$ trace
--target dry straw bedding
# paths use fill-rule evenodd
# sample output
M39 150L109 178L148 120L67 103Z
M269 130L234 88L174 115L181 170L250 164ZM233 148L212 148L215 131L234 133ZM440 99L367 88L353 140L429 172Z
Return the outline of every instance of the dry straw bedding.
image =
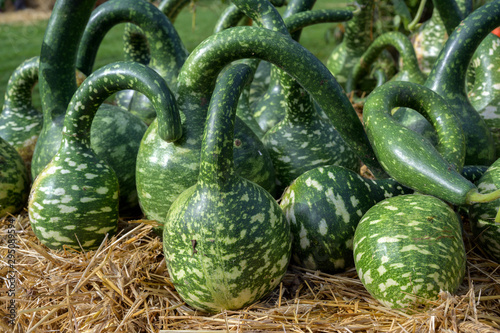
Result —
M208 314L193 310L182 301L170 281L163 256L161 240L152 232L152 223L144 220L120 221L120 234L102 243L98 250L86 252L72 250L52 251L39 243L30 227L27 214L0 219L0 275L2 279L0 286L0 332L191 332L391 332L500 332L500 265L485 258L479 248L472 248L470 240L466 239L468 251L467 273L463 283L456 295L443 293L437 301L428 302L427 307L415 309L408 313L388 309L380 305L367 293L353 269L341 274L328 275L291 266L280 286L260 302L239 311L226 311L216 314ZM8 325L7 306L11 299L7 294L8 284L5 279L8 268L5 261L8 251L8 230L16 228L16 271L15 298L17 315L14 328Z

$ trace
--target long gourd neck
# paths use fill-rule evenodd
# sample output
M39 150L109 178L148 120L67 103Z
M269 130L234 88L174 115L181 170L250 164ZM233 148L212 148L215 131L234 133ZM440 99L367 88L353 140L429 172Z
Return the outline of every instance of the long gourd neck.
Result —
M177 92L179 109L185 113L187 121L192 118L204 122L208 105L214 86L215 79L224 66L235 60L247 58L256 58L267 61L280 66L299 82L311 95L333 122L341 136L345 140L372 171L378 174L384 174L377 161L369 143L361 123L349 100L331 73L314 55L299 44L283 34L264 29L252 27L235 27L221 32L208 38L203 42L190 54L179 75Z
M169 90L165 82L156 72L144 65L130 62L117 62L103 67L93 73L79 88L75 93L68 108L63 127L63 141L74 139L82 143L90 144L90 128L94 117L100 105L109 97L120 90L133 89L138 91L150 99L157 113L159 120L165 125L159 133L163 140L170 142L179 139L182 135L181 121L173 94Z
M90 74L97 54L98 49L106 33L114 26L120 23L129 22L139 26L150 42L149 46L151 54L151 60L149 66L154 69L167 81L170 86L174 86L179 71L187 56L187 51L182 42L176 30L167 18L153 5L144 1L126 0L110 0L97 8L93 13L81 42L81 50L78 61L79 69L86 74Z
M24 61L15 71L10 77L7 85L4 103L3 110L9 109L28 108L32 108L32 90L34 86L38 81L39 65L39 57L37 56Z
M288 4L284 13L282 17L286 19L294 14L311 10L316 2L316 0L291 0ZM299 41L301 34L301 30L299 29L290 34L292 35L291 36L294 40Z
M178 15L186 5L187 5L192 1L190 0L164 0L159 4L158 8L164 15L168 17L171 22L174 23Z
M434 10L438 12L441 20L444 25L449 36L460 23L464 17L464 14L455 0L433 0Z
M466 75L467 69L475 51L486 36L494 29L500 25L500 1L497 0L482 6L469 15L466 19L462 21L455 31L451 35L442 50L428 78L425 83L426 86L444 96L459 96L466 97Z
M374 2L374 0L361 0L356 2L361 6L361 11L353 19L346 23L344 36L342 42L348 51L360 56L370 44L372 40L372 33Z
M233 149L234 141L234 126L238 101L245 85L249 83L253 73L253 69L245 64L236 64L230 66L221 73L219 77L210 103L202 145L200 168L199 181L205 184L213 184L222 186L228 182L234 175Z
M45 125L46 123L48 127L53 120L65 114L68 105L77 87L75 75L76 59L80 40L95 3L95 0L68 1L58 0L54 7L46 29L40 53L39 80L40 92Z

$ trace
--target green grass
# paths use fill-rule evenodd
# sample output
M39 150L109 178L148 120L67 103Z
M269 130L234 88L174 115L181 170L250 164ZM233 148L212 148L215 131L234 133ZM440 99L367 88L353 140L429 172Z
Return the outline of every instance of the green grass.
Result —
M0 38L2 45L0 49L0 94L0 105L3 105L5 90L9 77L18 65L28 58L39 55L47 20L34 22L10 24L0 24ZM219 16L227 5L218 0L201 0L197 3L194 30L193 26L193 14L188 8L184 8L174 24L181 38L188 50L194 49L201 41L210 36ZM335 45L326 41L324 35L334 24L323 24L306 28L302 34L301 43L318 57L321 61L325 61ZM94 68L99 68L105 64L115 61L122 60L122 41L123 23L113 28L106 36L100 47ZM315 8L333 8L340 0L318 0ZM33 98L35 106L40 106L37 90L35 88Z

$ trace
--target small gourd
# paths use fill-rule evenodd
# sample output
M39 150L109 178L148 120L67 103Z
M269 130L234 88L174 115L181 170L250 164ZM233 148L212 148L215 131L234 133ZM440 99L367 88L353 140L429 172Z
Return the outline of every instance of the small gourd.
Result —
M494 260L500 264L500 199L486 203L477 203L470 206L469 214L474 241ZM496 190L500 189L500 158L490 166L477 183L478 189L485 193L490 193Z
M448 204L432 196L413 194L390 197L378 203L368 210L363 216L356 229L354 237L354 259L358 276L367 290L374 298L387 307L409 309L436 299L441 291L455 292L461 283L465 273L466 257L464 244L462 238L461 225L456 213Z
M330 274L338 273L354 266L354 262L352 250L354 233L357 225L364 213L376 203L391 196L404 194L413 192L391 179L373 180L364 178L351 170L337 166L326 166L309 170L298 177L286 190L283 194L280 204L290 225L292 237L292 258L295 264L308 269L321 271Z
M23 160L14 147L0 137L0 218L6 215L15 213L22 209L25 205L28 197L30 186L30 182L29 175Z
M163 231L163 247L170 278L181 297L190 305L203 311L216 312L223 310L236 310L255 302L275 288L284 276L290 256L290 231L289 226L279 206L270 194L258 185L236 175L233 160L234 125L237 102L242 88L251 76L251 70L245 65L238 64L230 67L221 73L211 100L203 140L198 181L195 185L184 191L171 206Z
M101 103L115 92L125 89L136 89L150 97L163 120L169 124L168 132L162 133L167 141L176 140L181 134L180 118L175 106L175 101L164 81L157 73L142 64L119 62L102 67L87 78L75 93L70 103L65 117L61 144L57 153L36 179L33 185L29 200L29 215L32 228L41 242L50 248L60 249L66 246L74 248L92 249L98 247L107 234L111 235L117 230L119 197L119 187L118 180L113 169L95 153L90 144L92 122Z

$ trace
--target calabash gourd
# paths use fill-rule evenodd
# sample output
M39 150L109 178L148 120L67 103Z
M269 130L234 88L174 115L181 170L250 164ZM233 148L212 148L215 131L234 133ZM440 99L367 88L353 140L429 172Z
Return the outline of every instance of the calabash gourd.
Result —
M245 65L234 65L225 70L218 79L211 101L203 141L198 181L195 185L184 191L171 206L163 232L163 244L166 261L171 280L182 298L190 305L203 311L216 312L227 309L238 309L255 302L276 287L285 273L290 256L290 231L289 226L279 206L270 194L258 185L236 175L233 162L234 123L237 103L244 81L250 78L251 70Z
M391 197L378 203L368 210L363 216L356 229L354 237L354 257L357 273L364 286L377 301L388 307L409 310L436 298L441 291L455 292L461 283L465 273L466 256L459 219L451 207L446 203L432 196L413 194Z
M469 213L474 240L495 262L500 262L500 199L486 203L477 203L470 206ZM496 190L500 189L500 160L496 160L487 170L477 183L478 189L485 193L490 193Z
M25 205L28 197L30 186L30 180L29 175L23 160L15 148L11 146L8 142L1 138L0 139L0 217L4 217L8 214L14 214L21 210Z
M280 205L290 225L292 237L292 258L295 264L308 269L321 271L330 274L338 273L354 266L353 252L353 239L357 224L365 212L376 203L388 197L413 192L391 179L373 180L364 178L351 170L338 166L326 166L309 170L298 177L286 190L283 194Z
M36 235L44 245L54 249L61 249L66 246L74 248L93 249L99 246L107 234L112 235L117 229L119 197L119 187L118 180L112 168L94 152L90 145L91 138L90 134L92 122L101 103L117 91L124 89L137 89L149 97L159 111L157 116L169 124L166 132L161 134L169 141L176 140L182 135L181 123L174 99L164 81L156 72L141 64L120 62L105 66L93 73L76 91L68 107L64 122L62 143L57 153L33 183L28 206L31 225Z
M368 97L363 112L363 116L368 137L381 164L390 176L402 184L422 193L435 196L456 205L467 205L477 201L491 201L500 195L500 191L494 194L480 194L474 185L460 175L464 162L465 150L464 137L460 126L446 101L436 93L429 89L417 84L402 81L398 82L389 82L374 90ZM420 135L400 124L390 116L390 111L396 107L408 107L422 114L435 128L439 140L436 147Z

